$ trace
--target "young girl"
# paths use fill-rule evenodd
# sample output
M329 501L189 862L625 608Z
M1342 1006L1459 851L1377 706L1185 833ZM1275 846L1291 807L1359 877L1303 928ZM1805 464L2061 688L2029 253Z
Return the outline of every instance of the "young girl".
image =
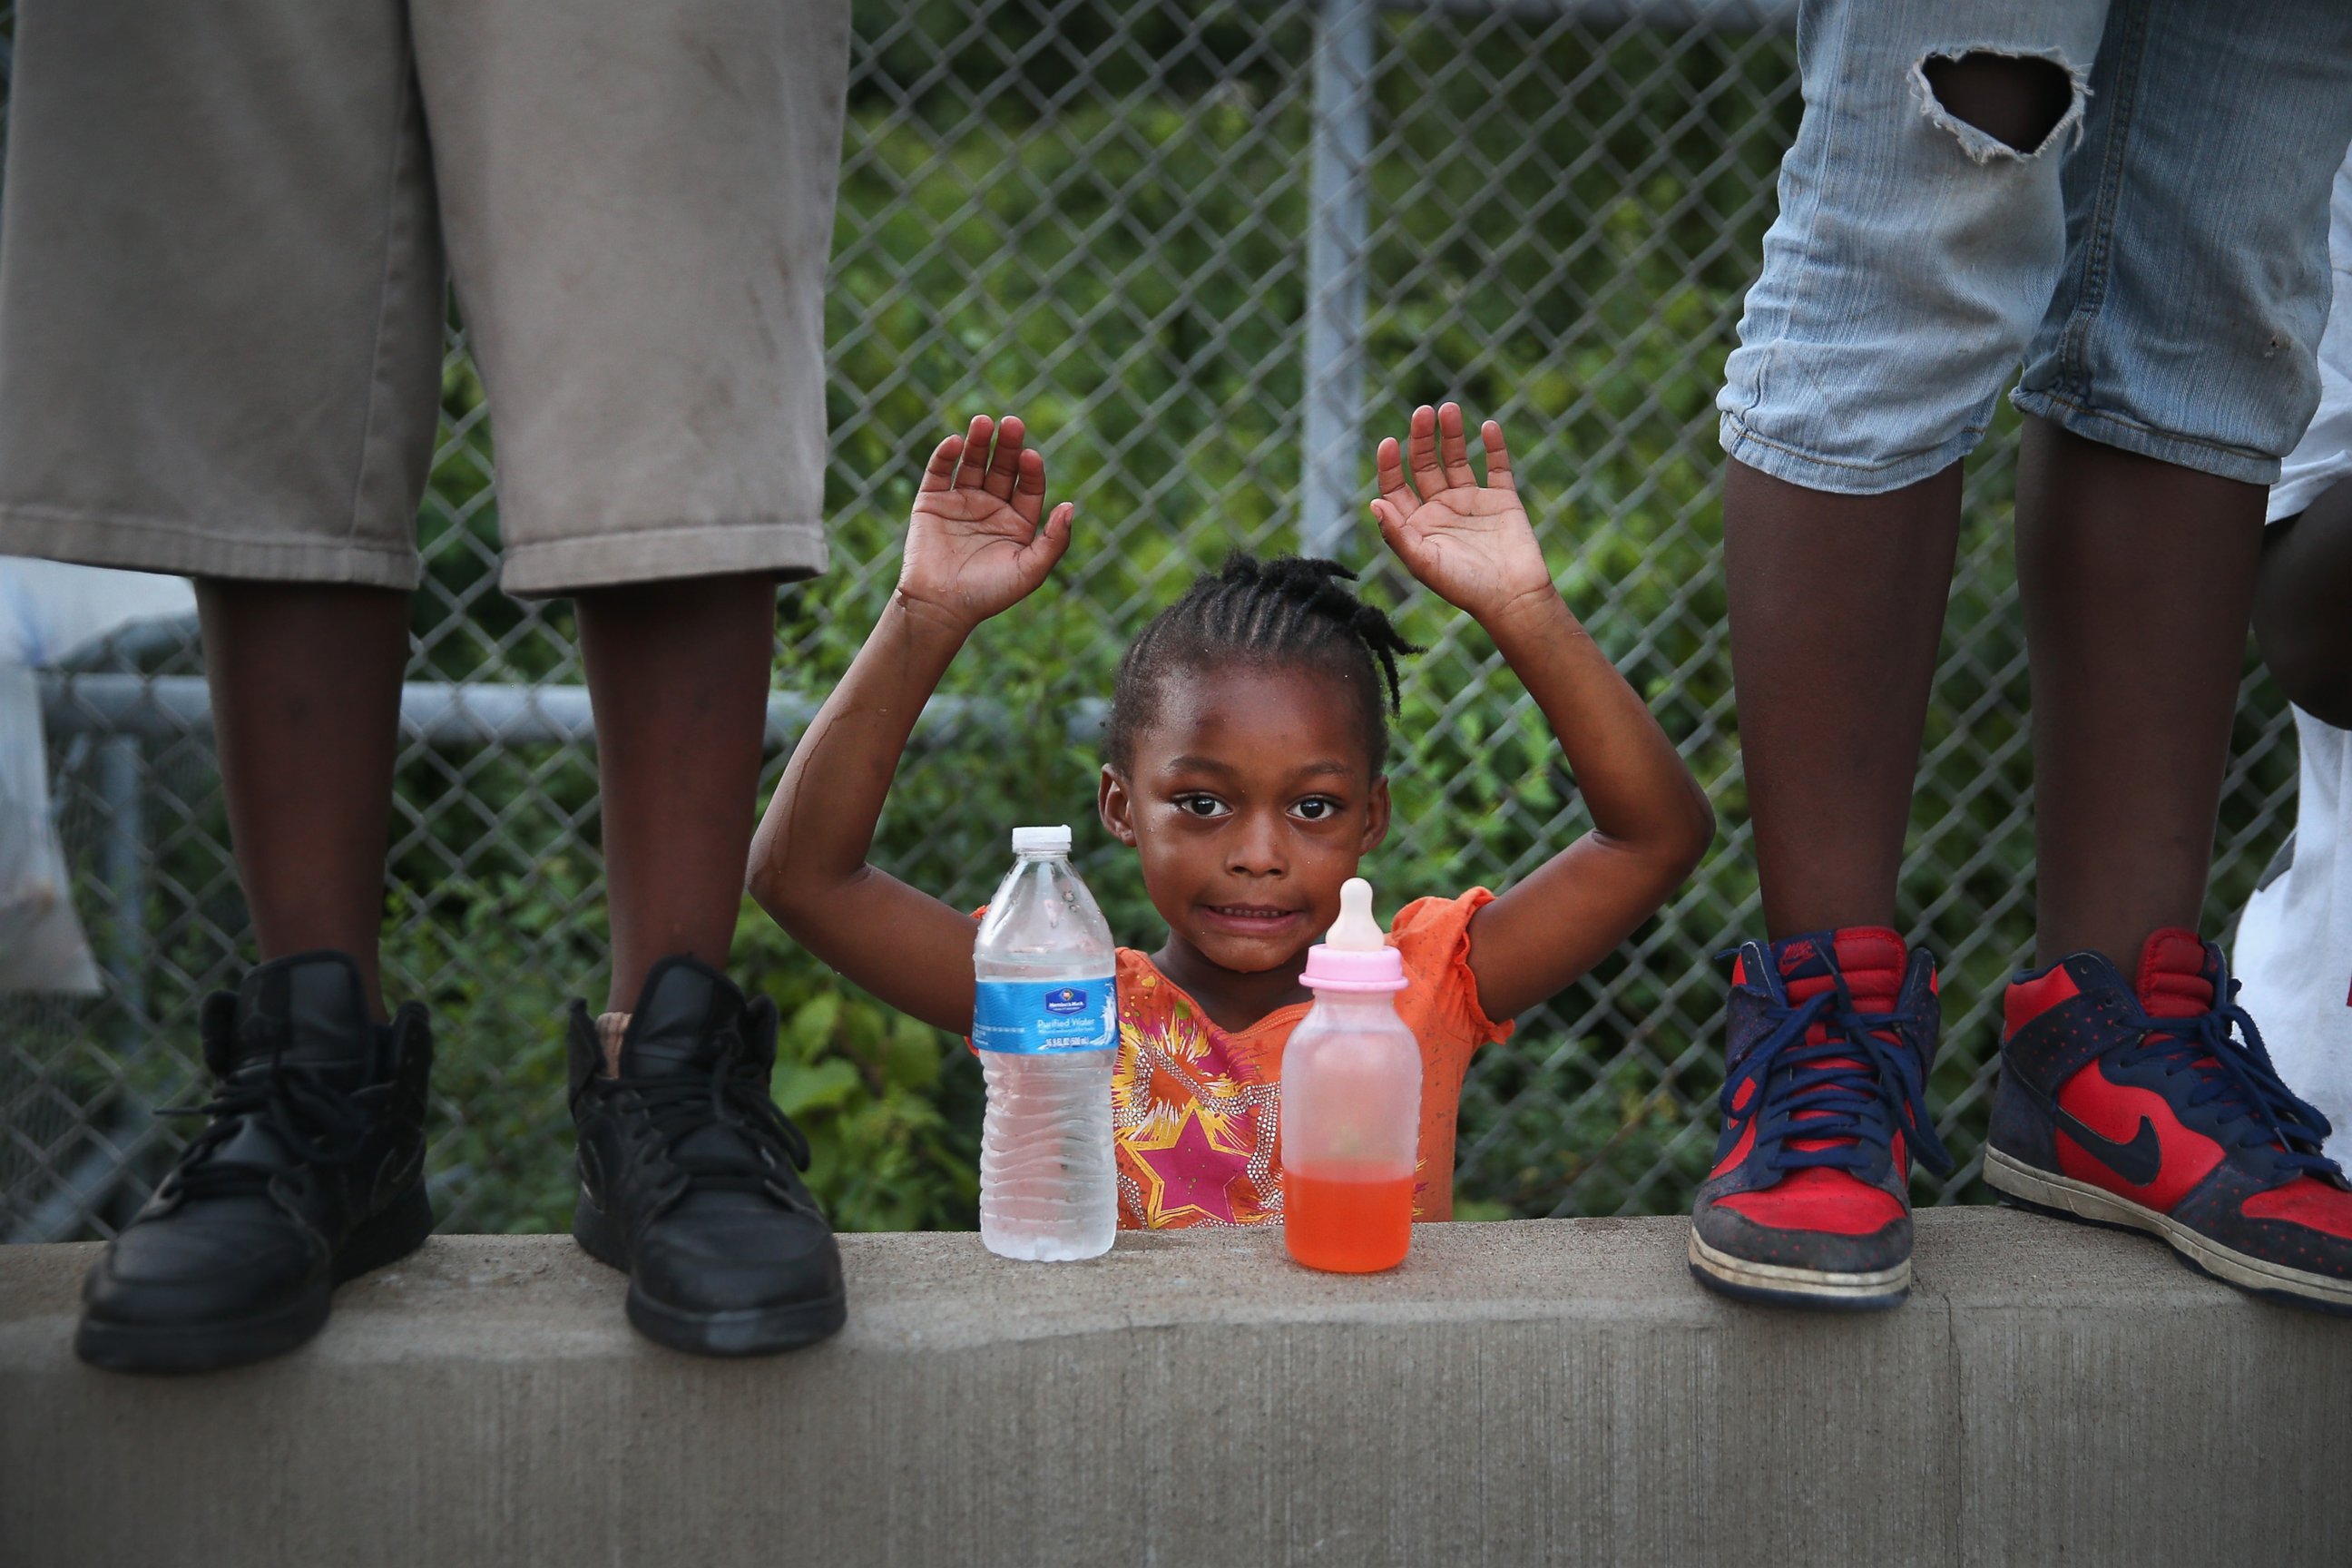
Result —
M1384 837L1390 820L1385 717L1397 707L1396 656L1414 651L1327 561L1234 558L1154 619L1121 659L1108 721L1097 805L1106 829L1139 853L1146 889L1168 932L1156 952L1118 952L1120 1040L1113 1089L1121 1226L1127 1229L1264 1222L1281 1215L1276 1110L1283 1046L1310 1001L1299 980L1307 952L1338 916L1339 887ZM1398 1003L1425 1059L1415 1217L1450 1218L1455 1110L1470 1052L1587 971L1666 900L1712 838L1712 811L1664 732L1561 601L1518 499L1499 426L1483 426L1488 484L1475 483L1457 405L1413 413L1408 449L1381 443L1374 513L1384 538L1418 580L1478 622L1545 712L1596 826L1499 898L1484 888L1407 903L1391 929L1410 980ZM943 1029L969 1035L974 1009L973 918L866 864L872 835L912 723L973 627L1032 593L1069 545L1073 507L1045 510L1045 465L1016 418L979 418L933 453L916 500L898 588L877 627L798 747L754 841L750 887L762 906L814 954L892 1005Z

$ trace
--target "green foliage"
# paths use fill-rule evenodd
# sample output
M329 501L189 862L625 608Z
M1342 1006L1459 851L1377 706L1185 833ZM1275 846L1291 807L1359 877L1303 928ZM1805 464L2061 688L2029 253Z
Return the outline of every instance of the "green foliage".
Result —
M575 859L557 858L533 882L513 878L440 890L457 914L450 920L394 920L384 959L396 993L425 1002L437 1027L430 1177L446 1224L505 1230L561 1230L569 1227L572 1193L564 1019L572 999L601 967L604 912ZM979 1073L958 1043L888 1008L808 961L761 911L746 901L730 968L753 994L773 1001L780 1021L774 1096L811 1140L811 1187L838 1225L849 1229L968 1228L975 1222ZM582 895L577 900L548 896L551 888Z
M807 959L762 912L747 903L737 931L735 970L776 1004L782 1023L773 1091L779 1103L809 1135L814 1155L810 1184L837 1225L849 1229L971 1228L976 1222L980 1073L962 1043L888 1007Z

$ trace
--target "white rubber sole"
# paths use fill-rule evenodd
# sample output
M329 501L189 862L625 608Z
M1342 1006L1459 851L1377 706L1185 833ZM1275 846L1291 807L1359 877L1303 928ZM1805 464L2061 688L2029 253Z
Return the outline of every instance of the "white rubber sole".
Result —
M2336 1310L2352 1312L2352 1284L2240 1253L2162 1214L2095 1185L2030 1166L1999 1149L1987 1148L1983 1174L1989 1186L2026 1205L2097 1223L2135 1230L2164 1241L2199 1269L2226 1283L2264 1294L2292 1297Z
M1889 1307L1899 1304L1910 1288L1912 1268L1908 1259L1888 1269L1863 1272L1832 1272L1760 1263L1737 1258L1706 1244L1694 1226L1689 1233L1688 1258L1692 1268L1733 1294L1750 1299L1821 1306L1860 1308Z

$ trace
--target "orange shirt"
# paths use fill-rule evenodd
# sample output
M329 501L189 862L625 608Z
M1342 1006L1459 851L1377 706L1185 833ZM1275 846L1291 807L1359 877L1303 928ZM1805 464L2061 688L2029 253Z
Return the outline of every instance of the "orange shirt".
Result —
M1276 1131L1279 1075L1284 1047L1310 1004L1287 1005L1241 1031L1221 1028L1141 952L1122 948L1118 952L1117 994L1120 1036L1112 1091L1120 1227L1129 1229L1259 1224L1280 1219L1281 1197ZM1485 1016L1467 963L1468 921L1495 895L1476 887L1455 899L1423 898L1399 910L1387 940L1402 955L1408 984L1396 997L1397 1012L1421 1045L1423 1070L1414 1208L1416 1220L1450 1219L1456 1117L1461 1086L1472 1053L1481 1043L1507 1038L1514 1026Z

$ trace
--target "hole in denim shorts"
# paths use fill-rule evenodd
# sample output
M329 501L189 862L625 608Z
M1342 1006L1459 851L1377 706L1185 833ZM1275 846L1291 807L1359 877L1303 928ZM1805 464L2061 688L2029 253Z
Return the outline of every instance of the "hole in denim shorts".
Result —
M1914 67L1914 84L1928 119L1954 133L1969 157L1978 163L2034 156L2048 149L2063 131L2078 131L2086 89L2081 74L2057 57L1981 49L1930 52Z

